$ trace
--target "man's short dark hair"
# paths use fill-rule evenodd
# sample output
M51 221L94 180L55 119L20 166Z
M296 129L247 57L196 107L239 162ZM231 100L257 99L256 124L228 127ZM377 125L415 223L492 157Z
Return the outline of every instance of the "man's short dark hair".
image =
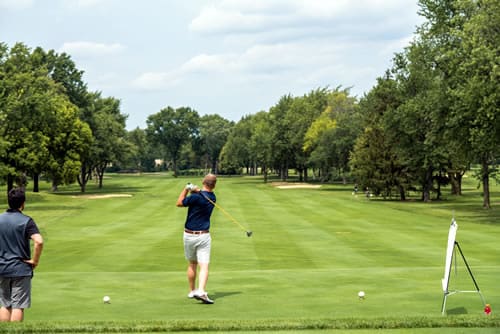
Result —
M24 190L21 188L14 188L9 191L8 196L8 204L11 209L20 209L22 206L26 199Z
M217 179L216 175L210 173L206 175L203 180L202 183L212 189L215 188L217 180Z

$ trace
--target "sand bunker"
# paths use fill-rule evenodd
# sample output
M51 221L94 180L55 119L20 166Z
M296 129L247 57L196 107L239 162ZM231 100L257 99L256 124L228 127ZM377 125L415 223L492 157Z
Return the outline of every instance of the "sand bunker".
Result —
M280 189L317 189L321 187L321 185L314 185L306 183L295 183L277 182L273 182L272 185L277 188Z
M132 197L132 195L130 194L105 194L99 195L93 194L95 195L84 195L72 196L72 198L76 198L95 199L113 198L120 197Z

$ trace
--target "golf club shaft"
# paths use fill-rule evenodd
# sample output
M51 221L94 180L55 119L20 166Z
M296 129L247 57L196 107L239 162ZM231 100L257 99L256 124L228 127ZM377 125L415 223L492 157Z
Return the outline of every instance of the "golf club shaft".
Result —
M213 205L221 211L232 221L239 226L242 230L246 231L246 229L233 217L219 205L206 196L202 193L200 192L201 195L206 199Z

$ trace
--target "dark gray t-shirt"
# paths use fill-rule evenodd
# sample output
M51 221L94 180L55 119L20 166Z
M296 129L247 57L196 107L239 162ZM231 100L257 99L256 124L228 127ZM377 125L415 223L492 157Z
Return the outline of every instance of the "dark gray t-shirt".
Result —
M31 259L30 243L31 235L40 233L35 223L32 218L17 210L10 209L0 215L0 276L5 277L20 277L33 275L33 270L31 265L22 261Z

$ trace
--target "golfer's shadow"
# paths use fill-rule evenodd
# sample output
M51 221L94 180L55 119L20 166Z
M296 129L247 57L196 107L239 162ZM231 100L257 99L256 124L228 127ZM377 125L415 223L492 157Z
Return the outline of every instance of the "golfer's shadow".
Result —
M211 294L211 298L214 300L215 300L229 296L234 295L240 294L243 292L239 291L229 291L227 292L215 292Z

